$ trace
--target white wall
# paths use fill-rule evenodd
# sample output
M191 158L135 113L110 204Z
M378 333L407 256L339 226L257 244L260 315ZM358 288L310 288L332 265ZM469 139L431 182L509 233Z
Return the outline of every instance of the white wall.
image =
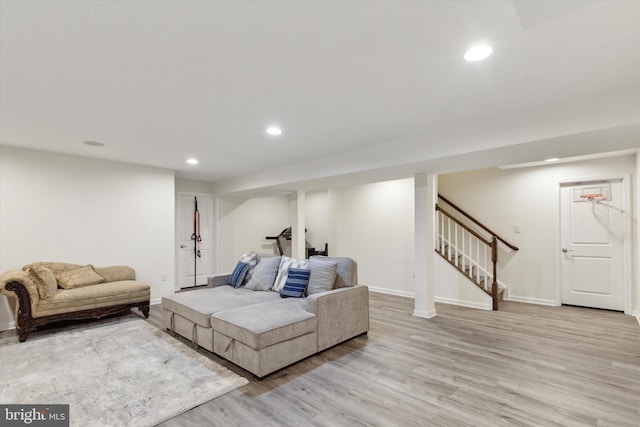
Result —
M173 281L161 281L161 274L166 273L168 278L174 277L174 173L170 170L1 146L0 151L0 270L14 269L35 261L57 261L101 266L125 264L135 268L138 279L150 284L152 302L173 291ZM6 303L0 303L0 325L11 318Z
M434 265L434 285L435 302L454 304L474 308L488 310L492 310L492 300L490 296L485 293L475 285L455 268L441 257L436 255Z
M306 235L306 239L308 246L313 247L317 250L323 250L325 243L328 243L329 214L328 203L328 190L321 191L307 192L306 197L305 219L307 231Z
M358 263L359 282L372 288L401 295L414 296L413 278L414 260L414 179L404 179L329 190L329 255L334 256L348 256L354 258Z
M306 236L307 244L320 249L328 242L330 256L350 256L358 262L359 281L375 289L402 295L413 296L413 241L414 191L413 178L344 188L305 193L305 225L308 230ZM219 272L227 272L232 270L241 253L252 250L266 252L276 251L273 241L265 240L264 236L275 235L293 223L289 215L291 199L288 195L250 199L218 198Z
M516 254L510 254L501 249L499 256L502 260L499 278L508 286L508 299L547 304L554 304L556 300L556 276L557 230L559 219L559 182L589 178L623 177L635 171L635 155L603 159L508 170L489 169L439 175L439 192L464 209L506 239L520 248ZM514 225L521 225L521 234L514 233Z
M292 226L290 211L291 200L289 195L253 198L249 199L215 196L212 183L182 179L176 179L176 200L179 193L187 193L210 194L214 199L214 239L215 243L213 264L216 274L231 272L242 253L251 251L273 253L278 254L275 240L267 240L264 236L274 236L280 233L284 228ZM307 203L311 210L314 223L322 224L326 217L322 212L326 212L326 203L323 206L323 198L326 202L326 192L319 192L307 193ZM281 240L286 255L290 255L291 242ZM318 234L323 237L322 231Z
M516 254L500 249L501 281L509 285L509 298L552 305L556 297L555 279L556 228L558 221L559 182L573 179L622 176L637 170L634 155L605 159L511 170L487 169L439 176L439 190L520 247ZM359 281L375 290L409 296L414 296L414 187L413 178L306 193L306 211L307 242L318 247L328 241L330 256L352 256L359 264ZM231 271L241 253L249 250L264 251L274 250L272 242L262 239L267 235L274 235L292 223L289 219L290 201L288 195L244 200L226 198L219 201L219 241L220 271ZM490 308L490 298L467 281L447 264L436 259L435 269L436 275L435 291L436 301L455 302L480 308ZM514 233L512 227L517 224L521 226L521 234ZM635 290L635 300L640 299L640 291ZM325 232L327 237L317 238Z
M218 266L217 273L223 273L231 271L243 252L252 251L278 253L274 240L266 240L264 236L274 236L278 234L284 229L293 225L293 220L291 216L291 195L276 196L247 199L223 197L216 198L217 210L217 253L216 262ZM324 244L329 241L329 217L328 190L305 192L305 226L308 230L305 237L307 246L312 246L319 250L324 248ZM197 191L204 192L207 187L199 187L186 182L179 185L185 191ZM291 242L280 240L286 255L290 255Z
M290 201L289 196L274 196L261 198L245 199L227 198L221 197L217 198L217 230L218 238L217 273L231 272L243 252L249 251L278 253L275 244L275 240L266 240L264 236L274 236L278 234L285 228L291 226L290 213ZM290 247L287 243L283 242L283 246Z
M587 161L508 170L490 169L442 175L438 176L439 192L448 197L516 245L522 248L516 254L500 248L500 280L509 286L508 297L515 300L554 305L556 298L556 236L559 219L559 181L624 176L637 171L635 155ZM413 274L414 223L413 212L413 178L328 190L329 248L331 256L351 256L359 262L359 281L370 286L375 290L409 296L414 295ZM491 308L490 298L470 283L446 263L436 259L435 298L441 302L454 302L480 308ZM636 312L640 307L640 288L636 272L634 293ZM513 228L516 224L521 226L521 233L515 234ZM637 253L633 260L638 263Z
M414 179L404 179L329 190L329 251L331 256L350 256L358 262L359 282L367 285L373 290L380 292L411 297L415 296L414 271L414 214ZM477 308L491 309L491 298L472 284L457 271L443 260L435 256L434 271L434 294L436 302L455 303Z
M179 193L194 193L207 194L213 196L213 184L210 182L191 180L179 178L175 178L175 190L176 200Z

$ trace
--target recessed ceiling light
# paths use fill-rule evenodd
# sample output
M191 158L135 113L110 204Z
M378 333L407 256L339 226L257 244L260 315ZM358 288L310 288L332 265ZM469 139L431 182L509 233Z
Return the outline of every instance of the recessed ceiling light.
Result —
M484 44L482 45L477 45L470 48L464 55L464 59L470 62L478 61L487 58L492 53L493 49L488 45Z
M280 135L282 134L282 130L278 127L272 126L273 127L269 127L266 131L267 134L275 136Z
M106 144L100 142L89 140L87 141L83 141L84 144L89 146L96 147L102 147Z
M545 162L555 162L559 160L559 158L555 157L553 158L551 158L545 159Z
M195 165L199 163L197 159L191 158L190 158L186 160L186 164L187 163L191 165Z

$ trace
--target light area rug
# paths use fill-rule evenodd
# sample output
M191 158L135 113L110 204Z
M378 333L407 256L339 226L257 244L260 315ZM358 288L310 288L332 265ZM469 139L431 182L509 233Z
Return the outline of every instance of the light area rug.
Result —
M153 426L246 384L248 381L142 320L137 319L67 331L27 340L23 343L3 343L0 347L0 404L70 404L70 426Z

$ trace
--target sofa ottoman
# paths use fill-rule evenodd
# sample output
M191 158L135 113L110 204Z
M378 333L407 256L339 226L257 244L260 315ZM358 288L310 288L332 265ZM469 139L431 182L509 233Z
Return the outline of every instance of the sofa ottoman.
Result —
M314 354L317 352L317 317L306 310L306 300L282 299L254 306L247 306L218 312L211 315L211 325L214 331L214 352L259 377L263 377L268 374Z
M309 261L255 254L243 254L233 273L208 278L210 288L186 291L162 298L163 312L163 327L232 362L259 377L266 375L368 331L369 327L369 302L368 287L357 284L357 263L351 258L312 257ZM297 289L286 289L289 269L302 267L309 271L306 296L292 297ZM255 258L256 262L250 277L247 265L251 265L251 258ZM226 285L235 282L238 288Z
M271 292L257 292L242 288L234 288L229 286L201 289L195 291L186 291L162 298L163 316L163 327L191 340L195 347L200 346L212 352L214 351L213 342L213 332L211 328L210 317L213 313L239 307L280 299L278 294Z

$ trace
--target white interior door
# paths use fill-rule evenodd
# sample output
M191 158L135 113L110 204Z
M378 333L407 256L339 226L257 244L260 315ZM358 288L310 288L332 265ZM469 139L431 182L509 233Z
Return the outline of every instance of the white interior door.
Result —
M188 194L179 194L178 231L178 287L183 288L203 285L207 285L207 278L212 274L211 261L211 241L213 237L212 219L213 205L212 196ZM194 233L194 225L195 198L197 198L200 221L200 238L199 245L200 257L196 256L195 251L197 250L196 243L192 237Z
M624 311L624 240L623 189L621 181L612 181L561 187L562 303L565 304ZM592 202L579 196L587 194L603 194L607 200Z

